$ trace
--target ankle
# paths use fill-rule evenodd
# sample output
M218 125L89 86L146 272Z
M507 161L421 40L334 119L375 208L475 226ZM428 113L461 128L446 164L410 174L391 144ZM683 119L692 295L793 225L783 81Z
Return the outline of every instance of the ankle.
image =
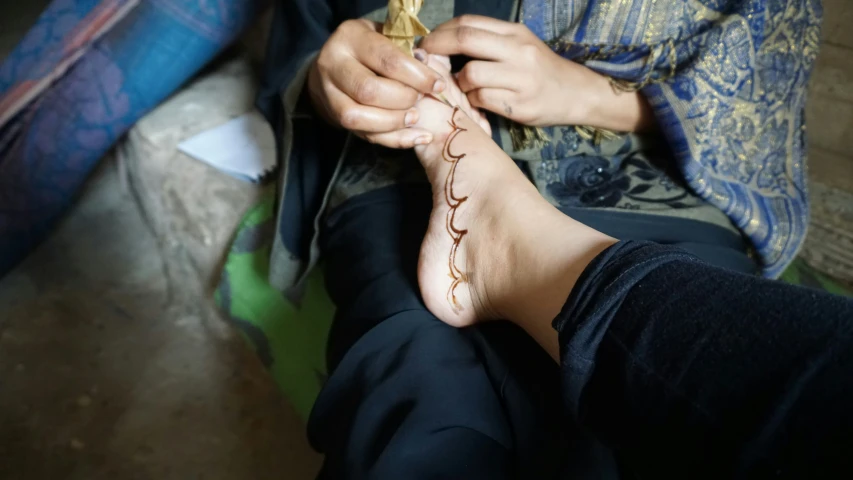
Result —
M597 255L616 242L613 238L592 229L570 218L540 198L535 212L532 207L518 219L518 224L512 228L520 234L513 236L513 243L505 247L507 261L502 272L496 274L502 285L486 297L492 299L488 304L493 314L517 324L532 334L531 330L547 328L559 313L580 276L587 266Z

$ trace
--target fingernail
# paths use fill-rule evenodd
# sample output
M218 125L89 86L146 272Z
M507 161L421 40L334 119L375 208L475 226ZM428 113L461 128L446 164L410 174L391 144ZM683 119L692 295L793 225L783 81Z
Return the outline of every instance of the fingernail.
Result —
M423 99L424 95L420 93L419 93L417 98L417 102L419 102Z
M431 141L431 137L427 136L421 136L417 138L416 137L414 144L417 145L425 145L430 143Z
M404 120L406 126L411 126L417 123L419 114L417 110L411 110L406 113Z
M424 62L426 61L426 54L424 50L420 49L415 49L413 53L415 58L419 61Z
M433 89L433 93L440 93L445 90L446 86L446 83L442 80L440 79L435 82Z

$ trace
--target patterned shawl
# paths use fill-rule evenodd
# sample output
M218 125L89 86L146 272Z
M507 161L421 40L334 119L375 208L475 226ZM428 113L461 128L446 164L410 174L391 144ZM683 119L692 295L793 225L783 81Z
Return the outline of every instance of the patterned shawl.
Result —
M820 0L524 0L521 16L527 26L562 55L612 77L616 88L641 91L648 97L684 177L697 194L726 213L751 241L761 258L765 276L777 277L795 256L807 231L808 211L805 171L805 139L804 108L807 82L818 51L822 10Z

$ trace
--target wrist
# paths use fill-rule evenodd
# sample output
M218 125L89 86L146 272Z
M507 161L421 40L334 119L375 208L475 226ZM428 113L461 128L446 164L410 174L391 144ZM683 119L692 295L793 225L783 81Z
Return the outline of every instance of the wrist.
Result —
M653 111L642 93L638 91L625 92L617 90L613 87L610 78L586 67L582 67L583 78L577 81L579 85L585 85L584 90L578 95L577 88L567 87L562 88L574 97L575 107L566 109L571 117L567 125L574 125L594 127L619 132L647 132L655 130L657 126Z
M582 65L576 64L567 60L566 70L572 69L561 76L564 80L560 86L560 90L566 100L558 103L569 108L562 108L561 125L595 126L604 128L602 124L607 123L603 113L606 96L613 93L608 78Z

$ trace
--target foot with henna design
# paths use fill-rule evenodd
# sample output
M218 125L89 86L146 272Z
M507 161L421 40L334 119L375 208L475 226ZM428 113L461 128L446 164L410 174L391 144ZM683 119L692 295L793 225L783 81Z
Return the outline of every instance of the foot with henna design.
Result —
M453 326L462 327L489 319L507 319L520 325L556 358L556 334L550 327L550 322L558 313L582 271L591 260L616 240L571 219L546 201L510 158L497 146L483 127L482 117L465 103L456 108L451 108L437 100L425 96L418 106L421 118L417 127L432 131L434 142L416 148L416 152L429 177L433 195L433 206L428 229L421 247L418 271L420 289L427 308L441 320ZM450 101L456 101L459 97L446 65L430 56L427 62L448 79Z

